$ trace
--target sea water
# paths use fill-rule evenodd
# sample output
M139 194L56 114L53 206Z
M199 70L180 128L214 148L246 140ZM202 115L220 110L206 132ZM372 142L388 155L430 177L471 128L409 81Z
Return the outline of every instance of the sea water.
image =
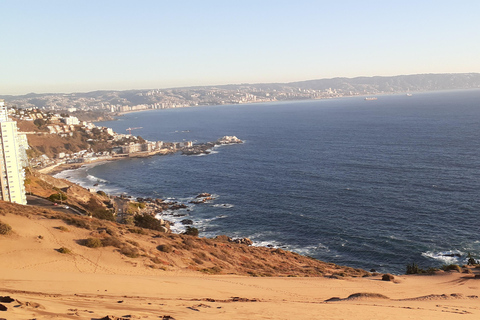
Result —
M480 90L458 91L378 96L377 100L366 101L362 97L240 105L213 106L149 111L126 114L116 121L97 123L124 134L129 127L142 127L131 132L148 140L209 142L226 135L234 135L244 140L244 144L216 147L210 155L186 156L180 154L121 160L98 165L88 165L78 170L58 174L89 188L98 183L97 189L108 193L170 199L188 204L188 209L165 213L162 218L175 222L174 231L183 231L182 219L191 219L202 236L211 237L221 234L252 239L256 245L279 247L326 261L382 272L404 273L406 265L414 262L424 267L453 263L465 263L468 252L480 258ZM188 203L200 192L213 193L215 200L195 205Z

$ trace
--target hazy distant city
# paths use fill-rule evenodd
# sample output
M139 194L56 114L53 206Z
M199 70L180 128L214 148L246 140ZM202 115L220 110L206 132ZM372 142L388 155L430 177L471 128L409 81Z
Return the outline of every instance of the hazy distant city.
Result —
M349 96L391 94L395 93L478 88L480 87L480 73L464 73L462 74L425 74L382 77L337 78L285 83L246 84L142 90L112 91L96 91L84 93L61 94L63 93L39 94L32 93L20 96L3 96L8 107L14 107L22 109L35 108L46 111L59 112L67 111L71 113L91 111L97 111L103 113L113 113L153 109L162 109L197 106L267 102L292 100L323 99Z

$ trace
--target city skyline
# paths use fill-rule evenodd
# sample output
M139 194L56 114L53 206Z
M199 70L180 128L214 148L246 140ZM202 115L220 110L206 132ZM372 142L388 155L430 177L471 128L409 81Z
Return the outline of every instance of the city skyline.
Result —
M273 83L337 77L388 76L404 74L480 72L480 44L474 40L480 27L476 14L480 8L480 2L464 1L454 5L446 1L405 2L390 4L378 1L341 1L333 3L326 1L252 1L232 2L210 1L100 1L6 1L0 2L3 30L0 34L0 73L4 75L0 81L0 95L17 95L32 92L81 92L99 90L121 90L249 83Z

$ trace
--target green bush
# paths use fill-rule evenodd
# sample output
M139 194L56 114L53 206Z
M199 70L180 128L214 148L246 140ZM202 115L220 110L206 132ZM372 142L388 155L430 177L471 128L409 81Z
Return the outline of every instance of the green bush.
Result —
M102 240L98 238L89 238L85 240L84 245L90 248L95 248L102 247L103 245Z
M0 235L6 235L10 234L12 230L11 226L7 224L0 221Z
M162 231L163 227L160 221L154 217L150 215L136 215L134 218L134 222L135 226L139 227L158 231Z
M49 196L47 199L53 202L61 201L65 201L68 198L66 194L59 192L61 193L55 193Z
M406 274L424 274L425 272L426 271L418 267L419 266L415 263L410 264L412 265L407 265L406 270Z
M186 235L198 236L199 234L199 232L197 228L188 226L187 225L186 230L184 233Z

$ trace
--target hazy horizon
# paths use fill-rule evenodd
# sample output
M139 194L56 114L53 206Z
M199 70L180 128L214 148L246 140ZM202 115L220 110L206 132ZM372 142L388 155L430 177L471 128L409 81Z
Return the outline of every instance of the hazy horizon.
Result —
M5 0L0 3L4 32L0 34L0 62L0 95L21 95L29 93L67 93L106 90L127 90L203 86L249 83L281 83L342 77L347 78L419 74L480 73L480 44L475 41L480 25L476 15L480 8L478 1L465 1L453 4L448 1L407 1L400 3L341 1L244 1L240 2L206 1L103 1L99 2L71 1L21 1Z

